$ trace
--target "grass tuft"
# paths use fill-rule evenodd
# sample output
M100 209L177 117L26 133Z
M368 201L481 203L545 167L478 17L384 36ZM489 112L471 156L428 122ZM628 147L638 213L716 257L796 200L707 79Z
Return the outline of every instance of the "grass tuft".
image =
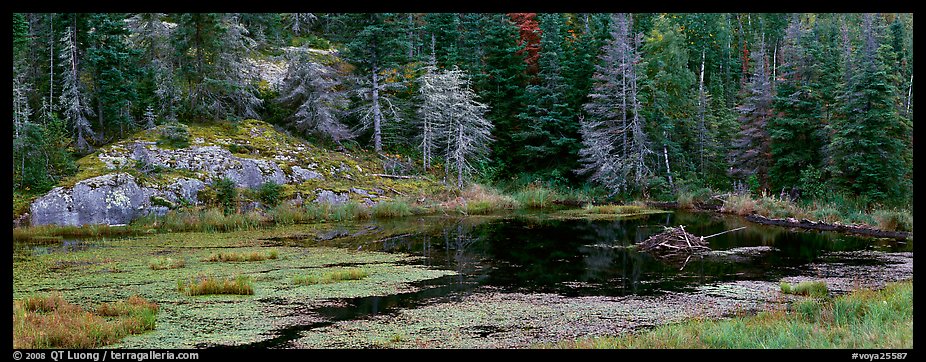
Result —
M365 270L353 268L355 269L340 270L328 272L320 276L311 275L307 276L297 276L293 278L293 283L303 285L327 284L350 280L360 280L368 276L368 274Z
M218 295L222 294L239 295L253 295L254 291L250 279L244 276L239 276L233 279L221 279L210 277L193 278L188 284L178 280L178 291L191 296L204 295Z
M248 253L222 252L212 254L203 261L210 262L244 262L261 261L271 259L278 259L278 253L276 250L272 250L266 253L261 253L256 251Z
M126 336L152 330L156 327L156 317L159 309L157 304L150 302L139 296L133 296L125 300L112 303L103 303L96 308L94 313L89 312L76 305L67 302L58 294L43 296L34 296L13 302L13 348L19 349L52 348L71 348L78 349L97 348L114 343Z
M377 219L394 218L408 216L412 214L409 203L403 200L391 200L377 203L372 208L372 216Z
M185 267L185 260L181 258L176 259L169 257L155 257L150 260L148 266L153 270L160 270L181 268Z
M786 282L782 281L780 285L781 292L785 294L790 294L807 296L819 298L826 297L828 294L828 289L824 281L807 281L801 282L795 285L792 285Z

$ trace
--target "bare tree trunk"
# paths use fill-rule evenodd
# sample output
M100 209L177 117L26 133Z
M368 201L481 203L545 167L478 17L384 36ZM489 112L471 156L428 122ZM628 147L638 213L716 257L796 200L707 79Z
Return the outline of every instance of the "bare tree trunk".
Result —
M54 40L53 23L54 13L49 14L50 24L49 40L50 50L50 65L49 72L50 70L49 89L49 100L47 112L50 113L54 103L53 91L54 87L54 57L55 59L54 50Z
M904 114L907 118L909 115L909 113L912 96L913 80L913 75L911 75L910 85L908 89L908 93L906 101L905 114Z
M407 35L408 35L409 48L408 51L408 56L410 60L414 58L414 35L413 28L414 22L412 13L408 13L408 17L409 27Z
M667 151L667 145L665 142L663 146L665 163L668 179L670 186L670 188L674 190L675 189L670 167L669 165L669 161ZM664 136L667 137L667 133L664 133Z
M432 66L436 66L436 62L435 41L435 36L432 32L431 35L431 52L430 65Z
M461 153L458 149L457 166L457 170L458 188L461 189L463 188L463 162L465 162L463 157L460 153ZM459 139L458 144L463 144L463 140L464 136L462 124L458 129L458 135Z
M699 171L703 172L704 162L705 127L704 122L705 107L706 99L704 89L705 54L705 50L702 50L702 61L699 78L699 98L698 102L699 108L699 123L698 127L699 139L699 156L700 160Z
M378 71L378 67L374 64L372 74L372 83L373 81L372 94L374 126L374 149L377 153L382 151L381 128L382 115L379 102L379 83L377 71Z

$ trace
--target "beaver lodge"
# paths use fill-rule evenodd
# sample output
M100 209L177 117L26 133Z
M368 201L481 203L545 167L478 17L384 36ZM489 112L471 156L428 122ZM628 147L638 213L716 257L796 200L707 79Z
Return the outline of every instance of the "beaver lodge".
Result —
M666 227L663 232L653 235L642 242L638 244L639 250L653 253L662 256L672 256L678 254L695 254L712 251L706 239L729 232L740 230L746 227L742 227L707 236L697 236L686 231L684 225L680 225L677 227Z

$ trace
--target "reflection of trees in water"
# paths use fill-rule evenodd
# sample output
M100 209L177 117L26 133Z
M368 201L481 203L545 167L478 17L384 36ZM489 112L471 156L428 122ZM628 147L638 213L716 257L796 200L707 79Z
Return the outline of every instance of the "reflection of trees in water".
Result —
M585 244L579 247L579 251L583 254L583 259L585 263L585 272L582 279L586 281L596 281L619 284L606 286L636 293L641 279L644 261L640 254L626 248L636 243L642 233L636 230L641 223L637 221L630 221L616 220L611 222L588 222L576 225L576 233Z

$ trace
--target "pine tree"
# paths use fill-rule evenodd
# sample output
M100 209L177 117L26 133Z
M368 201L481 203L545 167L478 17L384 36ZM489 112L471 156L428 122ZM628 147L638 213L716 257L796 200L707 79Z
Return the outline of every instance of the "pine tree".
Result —
M181 92L177 84L175 72L175 64L176 60L170 48L171 29L164 20L165 14L159 13L139 13L128 19L127 24L132 35L131 39L135 48L140 50L144 69L153 84L153 92L156 99L156 116L162 117L166 122L176 121L177 110L181 101L180 96Z
M61 38L60 63L63 68L62 81L62 91L59 97L59 106L65 119L71 126L74 131L75 145L78 151L87 153L91 151L92 147L87 140L88 137L94 137L95 133L87 117L95 115L93 110L89 107L86 94L80 81L80 72L75 30L75 24L65 28L64 36Z
M238 21L238 17L233 14L195 13L185 13L180 15L180 19L174 35L175 50L180 64L180 72L185 83L184 97L191 102L186 110L191 118L218 120L232 120L244 117L258 117L257 110L261 104L252 77L256 72L252 71L252 65L245 57L255 44L253 40L247 37L247 31Z
M87 35L88 45L86 52L86 62L93 78L94 97L96 101L96 112L99 123L98 131L99 141L103 141L106 130L119 130L120 138L127 131L131 131L135 128L134 120L130 115L130 105L137 99L136 88L136 80L139 76L134 58L138 55L136 51L128 46L127 41L128 31L125 26L122 16L115 14L90 14L87 20L89 27L94 30Z
M828 148L833 160L832 171L837 182L855 195L862 195L871 202L884 202L905 195L904 177L912 171L911 147L906 141L911 139L912 125L908 120L898 116L895 104L896 90L890 80L885 64L891 46L879 44L877 31L872 14L864 14L862 18L862 45L855 53L852 60L853 67L845 107L845 118L834 120L834 134Z
M362 101L353 111L360 114L361 126L358 130L373 129L372 142L376 152L382 152L384 138L383 134L384 122L389 121L396 123L401 122L400 109L390 96L389 91L405 88L404 84L396 81L388 82L381 72L404 63L407 46L395 21L396 14L351 14L348 20L355 32L348 42L346 58L358 66L357 70L360 74L361 84L357 89Z
M736 107L739 114L740 132L733 145L731 152L732 176L742 181L747 180L749 176L754 175L761 188L765 189L769 188L768 170L770 166L769 136L766 128L769 120L773 115L772 103L773 99L772 89L766 59L764 38L762 38L751 53L751 60L754 65L754 69L744 89L745 93L743 102Z
M347 110L349 100L344 88L343 78L333 67L312 61L300 52L293 52L290 57L289 66L277 101L296 110L288 120L290 125L301 132L310 133L318 133L327 137L338 143L353 136L348 127L343 124L341 120Z
M645 108L647 112L654 144L662 145L662 157L659 163L665 166L665 172L670 188L675 188L671 164L675 164L676 170L681 170L679 166L688 164L688 151L695 148L689 145L696 139L696 127L692 122L694 109L692 100L697 99L697 95L693 94L695 75L689 68L685 35L681 32L674 15L661 15L653 20L653 27L646 37L642 51L644 55L644 61L647 65L645 89L647 94Z
M421 120L421 134L425 166L429 165L432 151L437 148L443 149L442 155L447 162L446 170L448 178L456 178L456 186L462 190L465 180L474 172L473 163L483 158L488 152L488 146L491 141L492 124L484 117L488 106L478 101L475 93L470 87L470 82L465 72L455 67L451 69L438 71L433 67L429 67L426 74L421 77L421 105L419 109L419 116Z
M629 14L614 14L612 18L611 32L612 40L604 46L594 76L593 90L585 107L588 118L580 118L583 148L579 152L583 165L577 172L589 175L589 179L604 186L614 194L631 188L642 189L651 173L646 161L647 155L651 153L638 94L640 55L636 50L641 37L631 35L632 20Z
M521 145L512 139L512 135L520 131L523 127L517 116L523 108L524 87L526 86L524 59L517 54L521 48L518 44L518 29L505 14L486 14L485 19L484 39L481 46L484 53L482 68L483 72L474 77L475 87L482 100L490 107L486 116L494 126L496 133L491 159L496 162L496 167L506 173L513 174L523 170L523 164L514 156Z
M563 75L563 46L567 36L563 22L563 17L559 14L542 14L538 16L542 33L538 57L539 83L527 86L525 101L526 107L519 117L524 127L512 136L513 140L522 145L517 151L517 157L529 166L527 170L544 172L546 177L565 181L564 177L577 166L568 161L575 160L579 145L577 125L566 98L569 85Z
M769 171L772 186L776 189L796 187L803 171L810 167L817 167L822 156L820 152L823 145L821 137L820 107L811 84L817 76L811 66L816 61L807 50L807 44L813 40L808 31L804 29L797 14L794 14L785 35L780 53L782 61L779 71L774 101L775 115L768 120L767 129L769 135L771 158L772 162Z

